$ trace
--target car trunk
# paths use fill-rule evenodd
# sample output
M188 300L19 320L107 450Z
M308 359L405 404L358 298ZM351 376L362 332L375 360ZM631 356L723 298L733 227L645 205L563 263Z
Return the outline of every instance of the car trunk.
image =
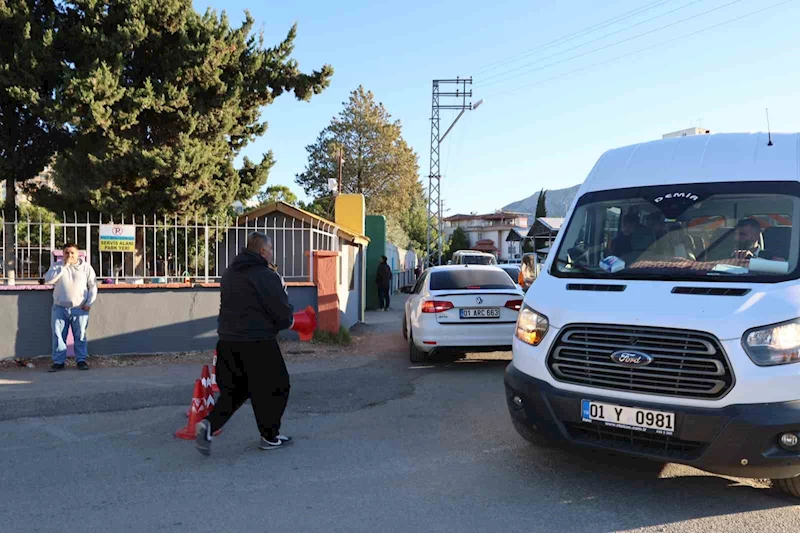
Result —
M452 308L436 314L438 322L442 324L464 324L501 323L516 322L518 314L518 310L507 307L508 302L514 301L521 305L522 296L512 291L500 289L496 290L454 290L433 292L432 295L437 302L448 302L452 304Z

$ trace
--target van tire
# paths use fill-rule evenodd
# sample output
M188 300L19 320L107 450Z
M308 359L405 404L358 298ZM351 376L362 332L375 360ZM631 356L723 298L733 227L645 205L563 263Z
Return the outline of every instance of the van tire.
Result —
M772 480L774 486L776 486L782 491L788 495L798 498L800 498L800 477L793 477L795 478L781 479L776 479Z
M413 336L409 336L408 342L409 348L409 358L412 363L421 363L426 361L429 355L420 350L415 344L413 340Z
M530 443L538 447L549 448L553 446L553 443L543 435L531 429L527 426L521 423L512 416L511 418L514 428L521 437Z

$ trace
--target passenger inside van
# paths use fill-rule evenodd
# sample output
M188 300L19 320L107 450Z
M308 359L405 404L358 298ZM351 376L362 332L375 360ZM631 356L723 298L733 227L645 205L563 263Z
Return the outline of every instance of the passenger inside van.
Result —
M760 223L756 220L752 218L746 218L739 221L735 228L735 248L731 256L735 258L743 259L755 257L772 260L786 261L784 257L778 256L776 251L772 250L767 250L762 248L762 232Z

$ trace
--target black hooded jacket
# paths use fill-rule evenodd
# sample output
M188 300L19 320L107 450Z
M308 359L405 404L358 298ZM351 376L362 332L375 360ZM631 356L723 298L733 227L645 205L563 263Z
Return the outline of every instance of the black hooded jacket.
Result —
M220 313L218 319L218 334L221 341L248 342L275 339L279 331L290 328L293 318L293 308L289 303L281 278L260 255L244 250L234 260L222 276Z

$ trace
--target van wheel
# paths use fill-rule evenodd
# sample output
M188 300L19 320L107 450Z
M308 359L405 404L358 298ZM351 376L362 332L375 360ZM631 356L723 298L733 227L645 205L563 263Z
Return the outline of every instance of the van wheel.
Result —
M413 340L413 336L409 336L408 342L409 348L409 358L412 363L421 363L426 361L428 356L426 353L418 349L415 344Z
M530 443L540 447L547 448L552 447L552 442L541 434L531 429L527 426L521 423L512 416L511 418L514 428L521 437Z
M800 477L793 477L795 478L781 479L776 479L772 480L773 486L776 486L785 493L796 498L800 498Z

